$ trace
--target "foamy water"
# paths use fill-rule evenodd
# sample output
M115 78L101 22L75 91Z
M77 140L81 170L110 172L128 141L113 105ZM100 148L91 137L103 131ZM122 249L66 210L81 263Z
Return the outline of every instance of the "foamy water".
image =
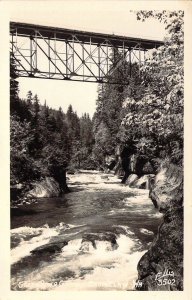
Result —
M147 249L154 236L153 230L158 226L161 215L157 214L148 195L148 190L131 189L120 184L120 180L111 174L107 175L96 172L79 174L70 175L69 185L80 188L69 194L65 195L63 199L45 199L40 201L34 209L34 214L14 219L15 223L27 225L17 227L11 230L12 240L14 245L11 251L12 273L11 285L13 290L66 290L70 291L83 290L133 290L137 276L137 266L138 262ZM55 253L44 252L35 254L31 252L41 246L64 241L69 243ZM86 234L91 234L95 239L94 243L84 238ZM115 244L108 238L104 234L112 234L115 239ZM40 224L36 228L31 224ZM48 221L44 225L43 220ZM101 235L105 237L100 239Z
M134 284L137 276L136 269L138 261L145 252L146 251L133 251L134 246L135 247L139 248L139 241L122 234L117 239L118 248L115 250L112 249L110 242L106 241L96 241L96 250L90 243L82 250L82 239L71 240L67 246L63 247L62 251L51 263L42 265L39 269L32 272L27 275L22 282L15 278L12 282L13 285L18 287L22 286L22 289L33 290L114 290L119 290L134 289ZM34 244L33 237L28 245L27 250L33 249L38 245L42 245L45 241L43 232L40 238L39 236L39 241ZM12 254L18 259L25 254L29 256L29 252L20 251L21 256L17 255L23 246L22 242L17 248L17 253L12 250ZM68 278L67 280L62 280L62 274L68 272L73 274L72 278ZM32 242L33 247L29 247ZM85 273L83 276L83 270Z

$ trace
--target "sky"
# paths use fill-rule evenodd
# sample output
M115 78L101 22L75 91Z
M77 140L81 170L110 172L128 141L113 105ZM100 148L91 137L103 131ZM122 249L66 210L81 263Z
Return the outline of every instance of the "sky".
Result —
M149 20L145 22L137 21L134 13L130 11L130 7L129 2L125 1L57 1L47 1L45 2L41 1L25 2L18 6L18 1L15 6L13 0L10 7L10 20L13 21L52 26L89 31L129 36L162 40L165 34L164 26L156 20ZM24 78L19 78L20 98L25 98L28 91L31 90L33 94L37 94L42 104L46 101L49 106L53 108L58 108L61 106L65 113L70 103L79 116L86 112L93 116L96 107L97 91L97 83L92 83L74 82Z

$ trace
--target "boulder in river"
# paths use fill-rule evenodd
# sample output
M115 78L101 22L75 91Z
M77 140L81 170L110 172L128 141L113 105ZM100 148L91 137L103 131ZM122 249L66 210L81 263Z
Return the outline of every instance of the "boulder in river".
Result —
M139 178L138 175L134 174L131 174L126 181L126 183L129 187L141 189L149 189L151 178L153 178L156 176L153 174L144 175Z
M34 254L51 253L53 253L60 252L64 246L68 245L68 241L64 241L66 240L55 243L49 243L36 248L37 249L32 250L31 253Z
M89 252L93 250L94 249L96 249L96 244L94 240L93 241L89 241L83 240L81 243L81 245L79 249L80 251L85 252Z
M142 228L141 227L140 232L147 235L153 235L155 234L151 231L144 228Z
M30 197L38 198L45 197L58 197L60 193L60 188L58 183L51 177L46 177L46 178L39 182L36 183L35 182L32 190L28 192L27 196Z
M116 239L116 235L114 233L106 232L104 233L94 233L84 234L82 240L82 245L86 243L91 243L93 247L94 248L96 249L97 248L99 244L98 242L107 242L109 243L108 247L106 244L106 250L115 250L119 247L118 246Z
M138 179L138 176L136 174L133 174L129 175L129 176L126 181L126 185L130 186L128 187L133 187L135 183Z
M135 181L134 186L135 187L141 189L149 189L150 182L149 184L150 179L155 177L155 175L151 174L147 175L145 175L141 176L138 180Z

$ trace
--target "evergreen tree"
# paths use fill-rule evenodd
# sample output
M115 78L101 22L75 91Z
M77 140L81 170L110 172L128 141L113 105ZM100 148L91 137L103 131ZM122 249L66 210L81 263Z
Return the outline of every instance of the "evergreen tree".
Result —
M132 77L130 77L130 66L128 62L124 60L121 53L116 50L113 54L114 63L110 73L111 79L115 82L120 82L120 84L103 84L99 86L96 112L94 116L93 129L94 133L95 143L93 151L95 158L104 164L105 158L106 156L115 154L117 145L120 143L120 128L122 120L122 107L125 97L128 92L137 93L134 87L136 84L139 85L141 81L138 75L138 68L137 64L132 64Z
M33 96L31 91L28 91L27 96L27 100L26 101L29 108L30 109L31 108Z
M30 151L30 153L36 160L41 154L42 147L43 145L43 141L41 137L42 135L41 129L40 114L40 107L39 100L37 95L35 95L32 100L32 116L30 124L31 124L31 130L33 133L33 139L32 139L29 147Z
M19 90L18 81L15 79L17 79L16 64L15 60L11 55L10 62L10 111L12 115L16 113L19 113L19 95L18 97Z
M35 129L36 128L38 127L39 117L40 108L39 104L39 100L37 94L36 94L32 100L33 102L33 118L32 122Z

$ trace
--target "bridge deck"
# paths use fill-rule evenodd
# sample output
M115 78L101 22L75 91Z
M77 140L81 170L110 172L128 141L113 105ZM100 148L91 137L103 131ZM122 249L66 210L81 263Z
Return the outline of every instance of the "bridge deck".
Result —
M47 26L37 25L25 23L14 22L10 22L10 26L11 34L14 34L14 30L18 29L17 30L17 35L22 36L33 36L35 31L38 30L43 34L44 38L55 39L55 33L57 40L71 40L71 35L77 35L81 42L85 43L90 43L90 37L91 39L91 43L96 45L102 43L106 40L109 41L114 46L121 48L123 43L125 48L130 48L134 47L138 43L140 44L140 48L148 50L163 45L163 41L146 39L140 38L136 38L111 34L98 33L76 30L62 28Z

